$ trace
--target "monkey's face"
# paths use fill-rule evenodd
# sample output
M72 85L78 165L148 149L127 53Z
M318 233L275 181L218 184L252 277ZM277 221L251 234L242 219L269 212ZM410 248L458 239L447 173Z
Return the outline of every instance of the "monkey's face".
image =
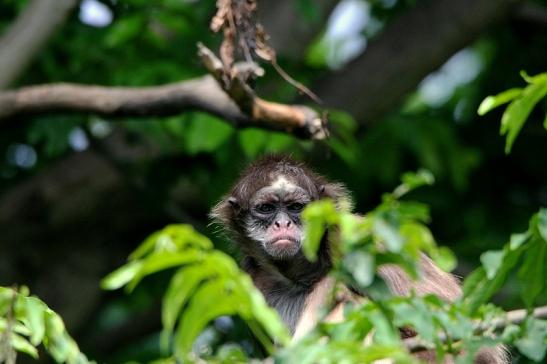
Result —
M312 199L306 191L283 176L282 175L268 186L259 189L250 199L249 210L244 222L244 228L247 236L261 247L266 254L275 260L284 260L295 256L300 250L303 237L300 214L306 204Z

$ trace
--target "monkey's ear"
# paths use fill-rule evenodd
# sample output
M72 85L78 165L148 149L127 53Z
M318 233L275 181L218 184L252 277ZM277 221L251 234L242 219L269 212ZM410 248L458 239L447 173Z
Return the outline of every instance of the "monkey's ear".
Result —
M329 198L335 201L337 208L342 211L352 211L353 207L353 201L348 190L343 184L339 183L327 183L319 187L320 197L323 198Z
M225 201L227 201L229 205L233 208L239 208L239 204L236 197L231 196Z
M230 196L223 199L216 205L212 209L209 216L213 221L221 224L227 226L229 226L232 221L235 214L239 209L240 207L239 203L236 197Z

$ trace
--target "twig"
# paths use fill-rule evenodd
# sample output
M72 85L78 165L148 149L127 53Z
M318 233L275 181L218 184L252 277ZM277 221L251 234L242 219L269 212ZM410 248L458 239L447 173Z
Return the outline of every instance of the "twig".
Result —
M263 69L253 62L247 62L235 64L230 70L231 74L226 76L225 66L222 61L209 49L199 42L198 47L198 54L206 68L213 76L229 97L237 104L239 108L253 120L259 120L269 123L274 123L288 132L293 132L295 126L299 128L304 128L310 131L314 135L314 139L325 139L328 135L328 131L325 123L321 116L315 111L308 107L300 105L286 105L267 101L260 98L254 93L253 89L249 86L249 82L263 75Z
M274 68L284 80L292 85L300 91L305 94L318 104L323 104L323 101L319 97L303 84L297 81L284 71L284 69L278 64L275 58L270 62Z

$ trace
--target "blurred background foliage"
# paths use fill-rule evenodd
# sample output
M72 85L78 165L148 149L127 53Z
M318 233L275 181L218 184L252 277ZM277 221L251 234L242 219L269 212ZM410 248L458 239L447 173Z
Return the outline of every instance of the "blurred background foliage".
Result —
M543 126L547 103L543 99L533 111L508 156L504 152L505 139L498 134L502 111L497 109L479 118L477 108L485 97L523 84L519 70L535 76L547 69L547 21L543 12L539 20L509 15L470 38L468 46L451 55L441 67L429 70L428 75L400 100L372 122L361 122L367 115L351 114L342 108L329 110L333 137L320 143L296 139L289 135L256 129L237 130L209 114L194 112L172 117L104 119L93 115L58 114L23 117L1 123L0 144L0 285L25 284L61 315L84 353L104 363L156 358L159 348L159 298L167 285L164 273L140 285L131 295L100 291L99 280L123 262L128 254L151 232L173 222L189 223L212 239L216 247L236 255L236 251L208 225L207 211L226 192L242 167L263 153L282 152L304 160L331 179L345 183L353 193L357 211L366 212L378 204L383 192L393 189L403 172L427 167L435 176L436 185L413 192L411 198L430 205L432 220L430 226L439 244L450 247L459 259L455 274L464 275L479 264L480 252L501 247L512 233L526 230L530 216L547 203L547 140ZM221 40L207 28L216 8L214 0L83 0L13 87L54 82L133 86L151 86L192 78L206 73L195 55L198 40L216 50ZM313 89L316 83L325 89L325 78L338 75L355 57L366 57L370 45L394 22L428 2L424 0L353 0L331 1L288 0L276 2L259 1L260 17L271 36L281 65L295 78ZM259 96L280 102L307 102L267 64L265 77L257 83ZM247 330L236 321L217 321L209 333L218 341L235 340L252 352ZM5 0L0 2L0 33L5 30L29 1ZM509 310L519 303L519 288L515 281L495 297L495 302ZM295 31L291 41L277 44L275 35L285 27L306 28L311 35ZM290 10L292 23L279 23L276 5ZM533 8L546 12L547 1L532 1Z

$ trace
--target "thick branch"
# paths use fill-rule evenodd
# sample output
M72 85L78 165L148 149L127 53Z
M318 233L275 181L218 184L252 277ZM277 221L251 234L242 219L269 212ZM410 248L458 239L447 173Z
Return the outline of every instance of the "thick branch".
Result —
M490 26L494 23L508 16L512 5L519 0L437 0L419 2L417 6L393 21L377 39L372 41L364 53L342 70L329 76L316 90L320 98L328 105L345 110L353 114L359 121L366 122L373 121L395 107L407 93L415 89L416 85L428 74L438 68L456 52L468 45Z
M5 88L15 81L41 49L57 28L66 18L69 12L78 1L76 0L33 0L24 10L5 34L0 39L0 89Z
M322 127L318 127L318 117L316 112L304 106L292 106L271 103L258 99L252 110L257 108L258 112L244 113L220 87L213 77L206 76L199 78L163 86L138 88L90 86L71 84L55 84L27 87L17 90L0 93L0 123L19 115L58 112L76 112L93 113L111 117L118 116L160 116L173 115L192 110L201 110L220 117L238 127L257 127L290 132L300 137L321 139L324 135Z

